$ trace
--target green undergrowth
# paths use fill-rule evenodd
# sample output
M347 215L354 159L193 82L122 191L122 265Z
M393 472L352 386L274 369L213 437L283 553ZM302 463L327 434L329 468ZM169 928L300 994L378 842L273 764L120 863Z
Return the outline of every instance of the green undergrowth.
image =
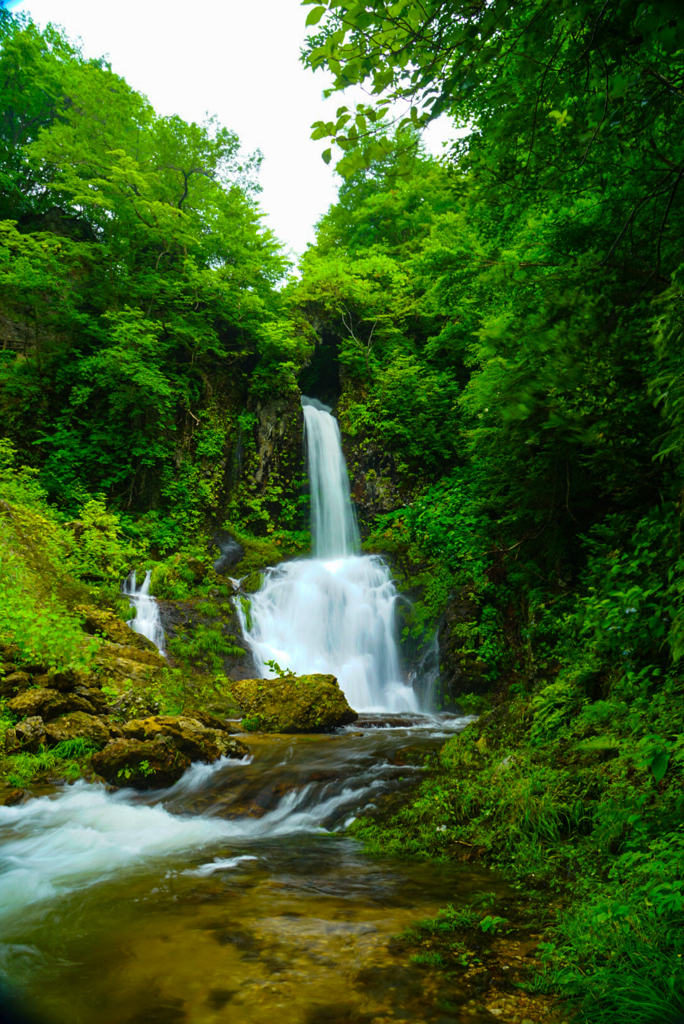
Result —
M271 530L266 536L258 537L248 532L237 523L226 523L224 528L233 535L244 550L244 555L231 572L236 579L254 573L258 573L266 567L309 554L311 546L311 535L309 530L292 530L274 529L271 523Z
M239 658L245 655L244 648L237 645L236 638L218 625L212 626L198 623L193 630L177 636L168 642L169 652L182 664L193 665L208 671L220 671L225 658Z
M555 991L579 1001L581 1021L665 1024L684 1011L684 865L682 697L680 680L674 674L664 680L641 679L641 693L635 692L635 678L613 679L610 700L577 700L571 716L566 709L560 725L559 705L571 688L566 679L549 684L533 696L514 698L445 743L439 761L413 800L385 823L361 818L351 828L372 852L384 855L447 858L476 855L511 878L523 892L541 890L560 895L565 903L549 927L535 986L539 991Z
M9 758L0 758L0 779L7 785L23 789L41 782L73 781L84 775L88 768L91 755L101 748L86 739L78 738L60 742L50 749L33 753L24 751ZM7 726L8 720L4 715L0 725Z
M152 715L180 715L202 710L220 716L240 713L229 689L230 681L222 672L200 673L182 667L164 668L146 685L137 685L122 692L112 686L104 685L103 692L109 701L109 716L120 722Z
M100 645L97 639L86 636L81 628L81 618L71 610L75 604L88 598L90 592L76 574L79 559L72 534L48 505L33 469L15 466L16 453L8 441L0 441L0 643L14 645L20 660L35 660L54 667L71 666L87 669Z

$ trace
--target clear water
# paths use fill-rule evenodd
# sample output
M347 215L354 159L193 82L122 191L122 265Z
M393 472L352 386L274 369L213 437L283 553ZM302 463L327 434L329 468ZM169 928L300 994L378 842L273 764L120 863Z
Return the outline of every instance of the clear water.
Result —
M363 726L326 737L248 737L253 760L194 766L175 787L163 793L109 792L82 782L14 808L0 808L0 971L20 992L23 1002L52 1024L269 1024L277 1014L280 1024L309 1024L394 1019L439 1023L443 998L467 1000L469 993L438 988L445 983L392 950L390 937L449 902L465 901L474 889L497 889L498 882L482 869L455 865L371 860L340 831L355 815L372 805L379 806L420 779L421 769L402 765L401 749L436 745L466 720L409 716L387 722L371 716Z

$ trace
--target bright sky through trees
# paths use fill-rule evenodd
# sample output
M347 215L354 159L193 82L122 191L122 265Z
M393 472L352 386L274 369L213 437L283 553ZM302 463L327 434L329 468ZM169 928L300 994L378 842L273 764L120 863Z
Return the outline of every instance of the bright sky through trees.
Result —
M108 55L114 69L135 89L145 93L159 114L178 114L188 121L204 119L205 113L216 114L222 123L237 132L246 151L261 149L265 157L260 176L263 192L259 200L275 233L297 253L313 240L313 225L336 197L336 175L319 156L327 144L310 140L310 124L319 118L332 118L341 98L322 101L321 94L328 78L304 68L299 61L307 10L296 0L207 0L189 5L173 0L121 0L116 4L94 4L89 0L21 0L6 5L29 14L42 28L50 21L63 27L70 39L82 39L85 56ZM431 149L439 152L438 132L433 128Z

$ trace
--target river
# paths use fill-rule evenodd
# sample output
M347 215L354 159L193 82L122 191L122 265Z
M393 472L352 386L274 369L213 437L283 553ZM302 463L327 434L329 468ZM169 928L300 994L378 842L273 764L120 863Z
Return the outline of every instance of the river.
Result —
M265 1024L275 1019L284 1024L329 1024L376 1020L448 1021L439 1005L468 998L443 979L392 950L391 937L449 902L465 902L474 890L497 888L488 872L468 866L369 859L341 830L358 813L417 783L422 769L405 765L404 748L434 748L466 720L416 717L380 727L382 716L366 716L355 726L329 736L249 737L252 761L194 766L173 789L161 793L109 792L82 782L16 807L0 808L3 874L0 883L0 953L3 971L44 1020L62 1024L219 1024Z

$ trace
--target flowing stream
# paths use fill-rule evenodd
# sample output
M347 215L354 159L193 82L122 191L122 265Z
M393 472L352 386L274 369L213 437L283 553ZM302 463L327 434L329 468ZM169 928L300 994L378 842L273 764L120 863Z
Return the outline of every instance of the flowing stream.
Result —
M368 858L341 830L360 810L382 805L418 781L422 770L407 763L407 751L435 746L466 721L442 718L372 715L334 736L246 737L254 756L249 764L225 760L213 766L196 765L169 791L139 794L126 789L115 793L80 782L14 807L0 808L0 969L42 1021L63 1024L270 1024L276 1014L279 1024L348 1024L392 1019L431 1022L491 1020L465 1006L472 993L410 961L405 953L393 952L391 937L449 902L463 903L474 890L498 888L487 871L463 865L385 861ZM443 1001L464 1004L466 1016L444 1016Z
M338 676L353 706L368 709L355 725L327 736L247 736L251 760L195 764L171 790L140 793L81 783L54 787L20 805L0 808L0 973L41 1020L53 1024L221 1024L368 1024L372 1021L406 1020L432 1024L493 1019L473 1008L471 995L449 977L425 970L392 945L392 936L449 902L465 901L473 889L498 887L487 872L462 865L373 860L344 831L358 814L386 806L421 779L415 751L435 748L468 720L416 712L415 696L401 679L393 626L394 589L381 559L358 555L358 538L336 424L326 408L310 401L305 407L316 557L273 569L253 602L249 640L261 665L272 657L297 671L332 671ZM140 589L132 578L126 591L139 609L133 626L147 635L149 575ZM464 1007L459 1011L445 1016L444 1005Z

